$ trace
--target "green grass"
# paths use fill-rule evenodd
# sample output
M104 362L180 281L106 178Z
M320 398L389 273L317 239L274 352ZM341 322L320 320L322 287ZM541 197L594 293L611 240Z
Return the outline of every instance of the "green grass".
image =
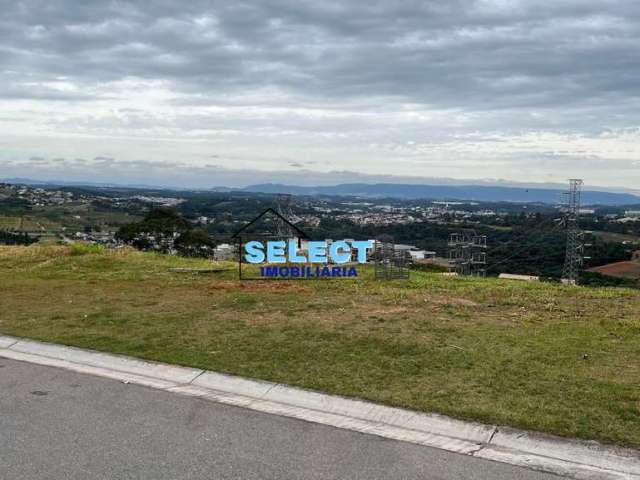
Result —
M69 253L73 256L83 255L90 254L100 254L104 253L105 249L104 245L77 242L69 245Z
M376 282L365 268L362 278L301 281L237 282L235 268L222 274L200 275L170 272L169 267L207 268L207 261L120 250L74 255L68 247L0 247L0 333L15 335L259 378L426 411L433 411L457 417L640 447L640 291L628 289L572 287L552 284L444 277L435 273L413 272L410 281Z

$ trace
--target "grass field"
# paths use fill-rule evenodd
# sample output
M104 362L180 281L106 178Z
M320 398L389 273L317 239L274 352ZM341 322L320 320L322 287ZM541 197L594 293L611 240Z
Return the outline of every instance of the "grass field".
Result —
M640 291L627 289L591 288L482 279L447 278L433 273L414 272L410 281L375 282L366 270L361 278L308 281L237 282L234 270L222 274L198 275L169 272L168 267L206 267L209 262L128 251L106 251L34 246L0 248L0 333L56 342L271 380L426 411L433 411L458 417L640 447Z
M27 215L23 217L17 216L10 216L0 215L0 230L20 230L35 231L60 230L60 224L51 221L45 218L32 216Z
M640 243L640 237L632 235L618 233L597 231L592 231L591 234L600 239L607 242L620 243L625 242Z
M0 215L0 230L24 230L32 232L48 231L58 232L66 229L71 232L83 231L86 226L94 227L99 226L106 230L112 230L125 223L141 220L140 216L132 215L122 211L98 211L87 204L72 204L70 205L41 207L26 215Z

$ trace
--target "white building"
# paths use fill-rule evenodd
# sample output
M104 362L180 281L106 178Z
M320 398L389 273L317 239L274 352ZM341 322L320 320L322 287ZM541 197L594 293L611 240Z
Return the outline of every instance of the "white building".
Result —
M409 256L410 254L412 260L416 261L421 260L426 260L435 258L437 252L433 251L419 250L409 250Z
M213 256L216 261L221 261L232 260L234 256L235 250L235 246L227 243L221 243L215 247L213 252Z

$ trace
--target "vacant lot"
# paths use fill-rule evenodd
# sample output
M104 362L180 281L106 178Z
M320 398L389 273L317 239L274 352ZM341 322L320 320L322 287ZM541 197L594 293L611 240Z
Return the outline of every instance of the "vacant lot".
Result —
M222 274L196 275L168 271L169 267L208 267L207 262L128 251L85 253L62 247L0 247L0 333L34 338L255 377L417 409L484 421L640 447L640 292L626 289L590 288L504 281L447 278L430 273L413 273L411 281L375 282L366 271L362 278L288 282L237 282L234 270Z

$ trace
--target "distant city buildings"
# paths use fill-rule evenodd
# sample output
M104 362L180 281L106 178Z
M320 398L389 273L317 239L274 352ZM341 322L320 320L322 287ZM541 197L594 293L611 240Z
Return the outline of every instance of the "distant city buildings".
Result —
M237 259L237 245L229 240L229 235L248 221L258 208L270 201L268 197L227 194L208 198L199 196L195 202L187 193L182 199L178 194L158 195L153 191L82 187L78 188L6 184L0 183L0 226L5 235L26 235L33 239L51 239L68 243L80 241L101 244L114 248L124 245L123 237L116 234L123 225L139 222L145 215L156 210L175 210L187 227L198 233L192 243L208 237L210 243L198 250L217 260ZM482 228L496 236L508 236L514 228L532 228L539 215L554 215L556 210L553 206L446 201L357 198L345 202L345 197L323 197L301 197L292 204L294 223L307 232L321 232L322 236L351 234L376 238L382 234L392 232L397 243L394 248L408 262L448 266L448 261L436 255L444 256L447 241L441 235L457 229ZM592 229L605 232L610 240L626 246L636 242L640 210L609 207L582 208L579 214L590 217L583 220L593 224ZM137 242L138 248L173 253L193 247L181 245L184 239L176 243L179 234L162 234L138 231L135 238L126 238L127 243Z
M143 202L152 204L160 206L170 207L174 207L184 202L185 200L181 198L167 197L145 196L137 195L139 196L132 197Z

